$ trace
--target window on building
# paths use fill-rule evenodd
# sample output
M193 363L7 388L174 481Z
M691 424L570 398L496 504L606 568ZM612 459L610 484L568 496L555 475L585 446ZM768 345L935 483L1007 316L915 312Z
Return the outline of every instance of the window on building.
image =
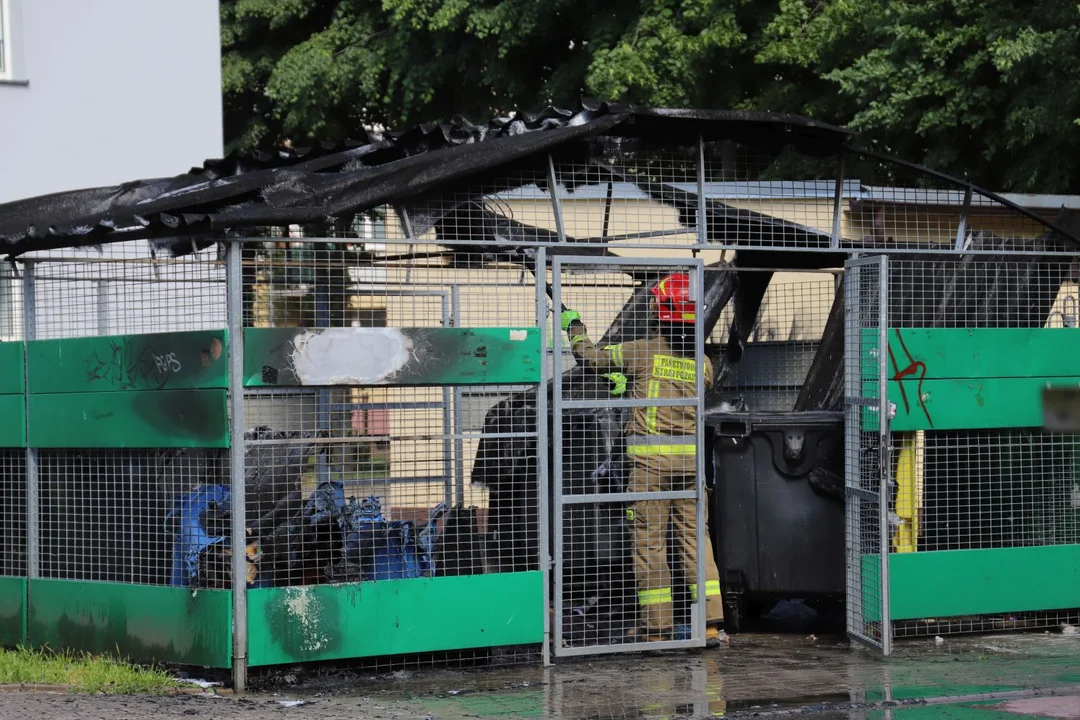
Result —
M20 27L20 19L21 0L0 0L0 81L13 81L21 83L24 79L21 64L21 48L18 44L21 38Z
M5 4L4 0L0 0L0 78L6 77L8 73L7 48L8 33L7 26L7 18Z

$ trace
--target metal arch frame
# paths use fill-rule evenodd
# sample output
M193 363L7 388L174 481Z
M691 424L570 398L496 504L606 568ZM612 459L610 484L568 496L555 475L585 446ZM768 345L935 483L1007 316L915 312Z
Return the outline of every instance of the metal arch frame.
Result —
M846 567L846 628L849 638L878 650L885 657L892 652L892 633L890 609L889 559L890 544L889 523L890 489L892 481L890 430L891 407L888 397L888 269L889 257L884 255L849 259L845 264L845 529ZM860 503L864 500L877 503L880 591L880 639L866 634L863 607L863 584L862 511ZM877 362L877 398L864 398L862 376L862 335L860 331L865 313L860 301L863 278L877 274L878 306L876 325L878 345ZM858 481L861 475L860 438L863 408L876 410L878 417L878 462L876 491L864 489Z
M568 505L641 500L694 499L696 504L697 588L706 588L705 552L711 552L711 546L707 546L708 532L705 516L704 424L701 420L704 415L704 334L702 325L698 322L695 326L696 396L693 400L651 400L613 399L589 401L564 400L561 360L564 349L563 333L553 328L552 336L553 346L552 439L553 459L551 473L553 480L550 501L553 511L554 551L551 566L555 574L554 607L554 626L552 630L553 653L556 658L656 650L700 648L705 646L705 592L698 592L698 600L691 602L691 639L563 647L563 591L563 508ZM696 443L701 452L696 453L696 482L693 491L669 491L638 493L602 493L564 496L562 484L563 412L570 409L691 406L696 408ZM684 269L693 276L692 291L700 313L704 308L704 262L699 258L682 260L666 259L578 256L554 256L553 260L552 307L561 307L562 272L565 266L608 268L631 267Z

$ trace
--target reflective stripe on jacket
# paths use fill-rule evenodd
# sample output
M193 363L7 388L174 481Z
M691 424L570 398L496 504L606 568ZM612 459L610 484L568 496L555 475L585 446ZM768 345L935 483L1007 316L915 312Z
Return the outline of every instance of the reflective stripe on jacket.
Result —
M597 348L585 334L571 338L571 352L601 373L619 369L632 380L626 396L638 399L693 399L696 394L696 359L676 356L667 340L661 336ZM695 407L632 407L626 429L629 455L641 457L672 457L693 458L696 451ZM704 384L707 389L712 387L712 363L706 356L703 361L705 371Z

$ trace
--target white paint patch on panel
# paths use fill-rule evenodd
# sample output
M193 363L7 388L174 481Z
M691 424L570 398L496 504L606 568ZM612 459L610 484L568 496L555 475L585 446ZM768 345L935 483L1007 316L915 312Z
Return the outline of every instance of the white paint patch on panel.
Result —
M413 342L399 330L391 328L329 328L302 333L295 340L291 360L296 377L305 385L357 385L378 383L387 379L406 365L412 356Z

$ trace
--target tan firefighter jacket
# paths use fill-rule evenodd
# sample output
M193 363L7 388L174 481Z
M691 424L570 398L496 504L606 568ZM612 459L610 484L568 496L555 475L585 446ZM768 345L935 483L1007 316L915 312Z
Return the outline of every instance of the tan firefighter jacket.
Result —
M586 361L595 369L602 372L618 370L627 375L631 381L629 396L636 399L694 399L696 392L696 359L675 356L667 340L661 336L598 348L584 333L570 338L573 355ZM631 415L626 427L627 437L627 453L639 463L647 465L665 474L694 474L696 470L696 427L694 407L654 407L631 407ZM704 384L707 390L712 387L712 364L706 356L703 360L705 372Z

